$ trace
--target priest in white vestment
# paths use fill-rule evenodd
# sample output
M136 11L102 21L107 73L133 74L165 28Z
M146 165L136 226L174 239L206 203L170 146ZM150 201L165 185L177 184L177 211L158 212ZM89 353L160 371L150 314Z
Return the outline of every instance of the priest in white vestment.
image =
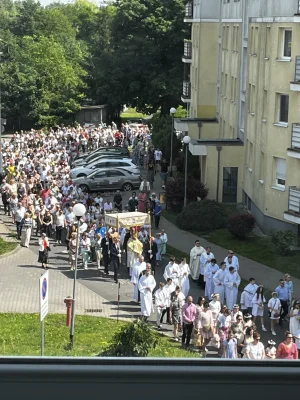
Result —
M190 289L190 284L189 280L190 270L189 266L186 262L186 260L184 257L179 265L178 272L179 270L179 284L181 288L182 293L184 294L185 298L187 297Z
M227 273L226 267L226 263L224 262L223 261L220 265L220 269L213 275L214 291L214 293L219 294L219 299L222 305L223 304L224 304L225 295L225 291L224 280Z
M239 286L241 281L239 274L235 271L234 267L230 267L229 270L225 276L224 282L226 298L226 303L227 307L229 310L233 310L233 306L237 303L238 289Z
M209 247L207 247L205 251L205 252L202 253L200 259L200 266L199 285L202 286L204 289L205 285L205 276L207 267L210 263L212 259L215 259L215 257L213 253L211 252L211 248Z
M134 299L138 304L139 298L139 294L138 285L141 273L142 273L142 271L146 270L146 264L144 261L144 257L142 256L140 256L137 262L133 265L131 278L131 282L134 286L134 290L133 295Z
M228 250L228 255L224 260L225 263L226 261L227 270L229 270L229 267L232 266L234 267L236 272L240 271L239 270L239 262L237 256L235 256L233 251L232 250Z
M191 249L190 254L190 264L191 278L195 281L199 280L200 268L200 260L201 254L205 252L205 249L200 245L200 241L196 239L195 244L195 246Z
M212 295L214 292L214 286L213 277L219 269L219 267L216 263L216 259L212 259L210 263L207 266L205 274L205 279L206 283L205 288L205 296L206 296L210 299Z
M156 286L156 282L154 278L151 274L151 264L148 263L146 266L146 273L139 279L139 283L138 285L140 293L141 301L141 311L143 318L147 321L153 311L153 308L152 293Z
M177 263L175 263L175 259L174 257L170 257L169 263L165 268L165 270L163 276L166 281L169 279L167 278L171 278L174 285L177 286L179 283L179 267Z
M127 245L127 266L129 270L129 274L131 278L132 273L132 269L133 265L137 262L140 255L142 254L143 250L143 245L137 238L137 236L135 232L132 237L128 240Z

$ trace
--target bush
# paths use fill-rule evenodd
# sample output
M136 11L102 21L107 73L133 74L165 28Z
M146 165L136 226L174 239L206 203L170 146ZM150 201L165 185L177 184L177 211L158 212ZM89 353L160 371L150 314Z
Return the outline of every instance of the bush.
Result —
M228 215L223 205L213 200L203 200L205 201L195 202L190 204L184 208L177 218L177 226L181 229L187 230L208 231L225 228L227 225L227 219Z
M251 215L245 214L247 215L239 215L233 216L228 219L228 229L231 234L239 238L246 238L252 231L254 227L255 223L255 218Z
M196 179L200 180L200 170L199 157L189 157L188 155L188 175L191 176ZM175 165L178 173L184 174L185 170L185 151L183 150L175 160Z
M115 334L109 347L102 352L99 356L114 357L146 357L151 349L155 349L158 343L158 340L154 331L151 326L142 320L138 320L127 325L122 328L121 331Z
M291 251L290 247L292 244L296 244L297 240L297 236L291 231L273 231L271 234L271 240L273 244L274 244L276 249L276 253L280 254L281 255L290 255Z
M184 202L184 191L185 181L183 177L176 177L178 178L168 180L166 186L166 198L168 207L172 209L173 211L177 212L181 212ZM188 176L187 187L187 202L196 202L198 196L202 200L206 198L208 193L208 190L204 184L198 180Z

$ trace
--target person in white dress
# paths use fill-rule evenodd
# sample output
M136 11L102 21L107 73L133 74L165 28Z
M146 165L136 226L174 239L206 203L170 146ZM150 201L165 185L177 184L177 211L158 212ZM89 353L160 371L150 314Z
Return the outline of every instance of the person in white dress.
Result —
M245 352L245 358L251 359L254 360L263 360L265 357L265 350L263 345L260 341L260 336L257 332L253 334L253 342L250 342L247 346Z
M231 312L231 319L232 323L236 323L238 318L241 317L243 318L243 314L241 310L240 312L239 305L234 303L233 308Z
M251 314L252 314L252 299L254 296L257 290L258 286L255 282L255 278L250 278L249 281L248 286L247 284L244 290L244 291L248 292L249 295L248 298L250 300L250 304L248 307L247 312Z
M276 353L277 351L275 345L276 347L276 345L275 341L271 340L269 340L268 343L268 345L265 350L265 360L271 360L276 359Z
M260 316L261 321L262 331L267 331L267 330L264 325L264 316L263 318L264 310L264 303L266 303L266 298L265 300L263 286L259 286L257 289L256 294L253 296L252 301L252 313L254 325L256 321L256 317Z
M201 254L205 252L205 249L200 245L200 241L196 239L195 244L195 246L191 249L190 254L190 264L191 278L195 281L199 280L200 268L200 260Z
M142 271L146 270L146 263L144 262L144 258L143 256L139 256L139 258L137 262L133 265L131 279L131 283L133 284L134 288L133 296L135 301L138 303L139 301L139 292L138 285L141 273L142 273Z
M237 302L238 288L240 284L241 280L241 279L238 273L236 272L235 271L234 267L230 267L229 270L225 276L224 282L226 299L226 304L228 308L228 309L232 310L233 309L233 305Z
M269 315L271 322L271 331L274 336L276 335L275 329L275 325L278 324L280 317L281 307L281 303L279 299L278 298L277 292L272 292L272 298L270 299L268 303Z
M202 253L200 257L200 273L199 277L198 286L201 286L204 290L205 288L205 276L207 268L210 263L212 259L215 259L215 257L213 253L211 252L211 248L207 246L205 252Z
M244 315L249 313L249 308L251 311L252 314L252 303L253 295L248 292L245 287L241 295L240 301L241 309Z
M175 257L171 256L168 264L165 268L165 270L163 276L166 281L170 278L172 279L174 285L177 286L179 283L179 267L177 263L175 261Z
M214 286L213 277L219 269L219 267L216 262L216 259L212 259L210 263L208 265L206 269L205 276L206 285L205 286L205 296L207 296L208 298L212 298L211 297L214 292Z
M300 302L295 300L291 308L290 312L289 331L294 335L300 328L300 312L299 310L300 306Z
M213 275L214 291L214 293L219 294L219 299L222 305L223 303L224 305L225 293L224 280L227 273L226 268L226 263L224 262L223 261L220 265L220 269Z
M213 334L217 333L216 332L216 328L219 314L221 310L221 304L219 300L219 294L215 293L211 295L212 301L210 301L209 306L210 311L211 309L213 320Z
M163 310L166 308L166 291L164 291L164 286L166 285L162 282L161 281L159 289L155 291L154 298L155 298L156 316L156 324L159 330L160 328L161 330L161 325L160 321Z
M237 273L239 269L239 262L237 256L235 256L233 251L232 250L228 250L228 255L224 260L224 261L226 264L228 270L230 266L233 266L235 269ZM231 259L229 261L228 263L228 258Z
M153 291L156 286L156 282L154 278L151 274L151 264L148 263L146 266L146 273L139 279L139 283L138 285L140 293L141 301L141 312L144 320L147 321L153 311L153 307L152 294Z
M186 262L186 260L184 257L181 261L181 262L179 265L179 283L181 287L181 290L185 297L187 297L190 289L190 284L189 280L190 270L189 266Z
M167 314L167 323L170 324L171 324L170 312L170 301L171 293L174 292L174 291L176 287L173 283L171 278L168 278L166 283L163 289L165 293L166 305L167 306L163 309L160 320L160 324L164 323L163 322L164 315Z

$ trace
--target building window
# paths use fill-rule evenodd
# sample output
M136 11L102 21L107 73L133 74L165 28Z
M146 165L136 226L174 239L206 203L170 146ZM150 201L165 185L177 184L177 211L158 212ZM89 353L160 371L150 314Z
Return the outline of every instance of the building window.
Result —
M286 160L281 158L275 158L275 168L276 170L275 185L282 188L285 188L286 178Z
M282 58L291 58L291 54L292 36L292 31L287 29L284 29L283 31L283 35L282 52Z
M278 122L281 124L288 124L289 104L289 95L281 94L279 94L278 97Z

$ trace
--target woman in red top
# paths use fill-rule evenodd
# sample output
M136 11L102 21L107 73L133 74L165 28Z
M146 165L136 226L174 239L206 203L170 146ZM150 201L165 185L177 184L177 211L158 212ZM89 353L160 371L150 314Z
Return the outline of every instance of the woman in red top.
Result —
M296 344L293 341L293 335L288 330L285 334L286 340L280 344L278 348L276 356L277 359L298 359L298 353Z

